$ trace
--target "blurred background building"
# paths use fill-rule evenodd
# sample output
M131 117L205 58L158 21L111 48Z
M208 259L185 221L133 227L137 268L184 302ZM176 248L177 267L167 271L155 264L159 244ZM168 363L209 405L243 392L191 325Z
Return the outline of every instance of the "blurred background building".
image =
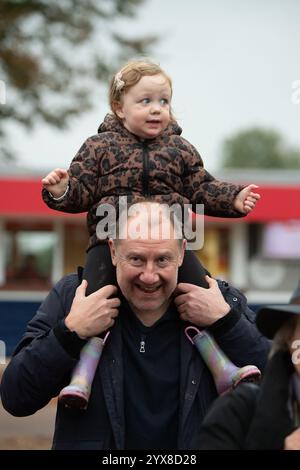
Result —
M220 176L225 180L245 184L255 181L259 186L259 191L262 197L255 210L244 219L221 219L206 217L204 245L197 255L213 276L225 279L246 293L249 302L254 308L264 303L283 303L287 302L299 276L300 252L300 171L224 170ZM0 322L1 334L7 345L7 354L11 353L20 334L53 284L59 280L64 274L76 271L78 265L84 265L85 251L88 240L85 218L85 214L67 214L51 210L43 202L40 196L41 189L40 176L29 174L0 176L0 238L2 248L0 262Z
M159 63L172 78L174 90L172 108L185 137L199 150L207 170L217 178L242 184L257 183L262 198L253 213L242 219L226 219L206 218L204 247L197 254L212 275L228 280L243 291L254 308L263 303L287 303L300 277L300 33L300 3L296 0L207 1L203 0L107 0L32 2L24 0L0 2L0 343L9 357L33 315L55 282L84 263L88 238L84 214L65 214L49 210L41 200L41 178L55 167L66 168L86 138L93 135L109 109L107 95L108 79L127 58L146 56ZM40 448L36 440L30 444L21 439L33 428L39 429L36 421L9 420L0 408L0 448ZM53 409L47 409L42 419L41 433L50 421L53 426ZM4 437L19 429L21 441L9 443ZM47 428L47 439L40 444L49 446L50 438Z

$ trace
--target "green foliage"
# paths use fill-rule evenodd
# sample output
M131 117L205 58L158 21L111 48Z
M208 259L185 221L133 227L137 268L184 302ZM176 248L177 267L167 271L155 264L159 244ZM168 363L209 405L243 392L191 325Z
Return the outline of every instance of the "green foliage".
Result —
M0 79L6 84L7 96L7 103L0 106L0 158L11 158L12 154L8 150L9 146L4 144L4 140L7 135L7 124L16 122L23 126L30 128L42 121L61 129L67 126L71 117L80 114L92 107L93 89L101 82L106 82L121 61L137 54L146 54L149 45L156 39L150 37L138 38L130 38L114 31L115 23L124 17L133 17L137 9L145 0L0 0Z
M287 169L300 168L300 150L289 148L284 141L281 135L277 131L257 128L253 128L238 133L224 142L223 147L223 168L254 168Z

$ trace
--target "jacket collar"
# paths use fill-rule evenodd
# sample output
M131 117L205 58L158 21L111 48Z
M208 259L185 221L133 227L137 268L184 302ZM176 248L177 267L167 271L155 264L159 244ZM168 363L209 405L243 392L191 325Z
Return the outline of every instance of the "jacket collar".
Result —
M143 139L141 139L128 131L122 124L120 120L118 120L114 114L107 114L102 122L98 128L98 133L109 132L115 132L125 137L134 138L139 141ZM171 121L168 126L160 137L174 135L179 135L183 132L181 128L176 121ZM156 141L156 137L155 139L148 139L152 140Z

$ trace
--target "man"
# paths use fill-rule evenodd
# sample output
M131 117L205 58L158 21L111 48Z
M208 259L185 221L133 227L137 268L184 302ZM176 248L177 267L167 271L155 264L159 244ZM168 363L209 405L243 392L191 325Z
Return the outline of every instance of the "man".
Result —
M207 327L227 355L236 365L241 366L251 363L263 369L269 344L260 336L253 323L253 313L248 309L244 297L225 283L207 277L208 289L189 284L177 284L177 273L184 257L185 241L174 237L174 227L171 223L169 238L165 237L164 227L170 224L170 216L161 204L144 203L144 210L128 218L125 236L109 241L112 259L115 266L120 294L113 298L109 296L117 294L117 286L106 286L85 297L86 281L79 283L76 275L65 276L52 290L29 325L25 334L4 374L1 391L3 405L12 415L23 416L31 414L44 406L68 384L73 367L87 338L98 335L111 328L94 381L88 408L84 411L68 409L58 404L53 447L57 449L193 449L198 447L197 438L200 425L208 408L218 394L211 374L199 354L184 334L184 328L191 323L200 327ZM138 226L146 235L137 239L132 235ZM149 218L152 208L159 217Z

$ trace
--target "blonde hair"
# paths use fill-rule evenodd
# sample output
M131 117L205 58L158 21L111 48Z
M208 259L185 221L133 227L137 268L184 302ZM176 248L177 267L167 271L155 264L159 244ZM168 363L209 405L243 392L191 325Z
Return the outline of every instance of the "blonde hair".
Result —
M152 76L161 74L165 77L169 84L171 89L171 96L172 94L172 80L159 65L146 59L139 59L135 60L133 59L126 63L112 78L109 90L109 102L112 111L118 119L118 117L115 111L116 109L116 104L121 102L122 97L129 89L135 85L145 76ZM170 109L170 117L172 121L174 118Z

